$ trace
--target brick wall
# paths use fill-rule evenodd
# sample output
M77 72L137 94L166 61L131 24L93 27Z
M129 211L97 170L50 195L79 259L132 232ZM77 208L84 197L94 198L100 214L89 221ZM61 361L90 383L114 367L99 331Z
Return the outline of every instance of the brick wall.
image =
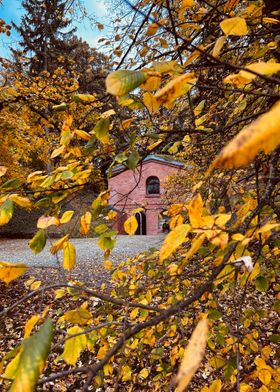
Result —
M128 213L138 207L145 207L147 234L149 235L158 234L162 232L162 228L159 225L159 214L168 207L161 201L164 193L163 183L166 177L181 170L181 167L175 164L150 160L146 160L135 170L126 170L109 179L109 188L111 192L110 205L115 207L119 210L124 211ZM157 176L160 182L160 195L146 195L146 180L152 176ZM113 227L121 232L120 213Z

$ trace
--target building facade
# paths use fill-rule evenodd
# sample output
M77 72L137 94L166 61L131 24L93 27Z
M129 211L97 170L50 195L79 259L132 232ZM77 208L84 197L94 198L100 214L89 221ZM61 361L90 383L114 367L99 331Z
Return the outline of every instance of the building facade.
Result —
M113 169L112 176L109 180L110 198L110 207L118 213L113 224L113 229L117 230L121 234L125 234L123 227L124 222L133 210L142 208L141 212L137 210L134 214L138 222L138 228L135 234L142 235L154 235L162 233L166 227L166 221L167 217L163 214L168 207L164 202L163 198L164 194L164 180L170 175L185 169L184 163L163 157L154 155L151 155L146 157L134 171L128 169L122 165L118 165Z

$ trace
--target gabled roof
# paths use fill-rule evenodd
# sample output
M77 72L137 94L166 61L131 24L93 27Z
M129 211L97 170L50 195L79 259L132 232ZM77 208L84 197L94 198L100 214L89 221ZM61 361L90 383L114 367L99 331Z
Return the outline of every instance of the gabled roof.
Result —
M181 167L182 168L190 168L192 167L181 162L182 161L175 160L168 156L162 155L149 155L143 159L142 162L144 164L152 161L161 162L168 165ZM112 176L114 176L126 170L129 170L127 166L123 164L117 164L112 170Z

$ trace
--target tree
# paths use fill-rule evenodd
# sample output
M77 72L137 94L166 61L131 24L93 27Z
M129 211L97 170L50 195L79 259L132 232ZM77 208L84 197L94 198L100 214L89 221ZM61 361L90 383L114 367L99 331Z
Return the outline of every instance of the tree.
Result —
M20 45L22 48L22 52L12 49L15 59L23 55L27 57L30 52L31 57L26 60L25 64L30 72L37 74L41 71L45 71L52 72L58 65L57 59L66 52L70 52L73 46L69 46L69 40L76 29L72 29L65 32L65 29L69 27L71 21L67 17L67 12L71 2L63 0L54 0L48 1L38 0L23 0L22 5L26 13L22 16L20 26L13 23L13 27L17 30L21 37Z
M175 382L181 392L191 381L190 390L211 391L278 391L279 377L275 364L278 338L276 313L280 312L277 279L279 264L279 120L280 116L277 42L278 14L273 7L238 0L218 1L183 0L176 2L140 2L131 6L130 22L119 20L127 37L117 50L122 57L116 71L109 74L106 80L107 92L116 98L111 102L106 94L106 103L92 95L61 93L49 86L42 88L36 99L36 112L43 96L52 106L46 122L60 131L60 138L50 145L53 170L49 173L31 173L21 186L16 179L6 181L6 167L0 167L3 180L1 187L0 225L8 224L12 217L14 203L20 203L27 208L49 201L46 212L38 221L38 231L29 244L32 251L38 254L45 246L49 226L65 225L74 218L73 210L60 214L63 199L87 187L105 165L109 177L112 166L121 163L133 170L149 152L166 152L198 167L205 175L202 180L196 176L188 199L171 205L168 212L172 229L159 251L140 255L115 267L108 259L116 241L116 234L107 223L96 228L99 246L104 252L104 268L111 270L111 283L96 290L86 281L73 282L67 273L75 268L76 252L69 233L51 245L51 253L63 252L57 283L48 286L33 280L25 282L31 291L2 311L1 315L9 314L24 302L47 292L52 296L48 303L58 310L67 301L67 307L51 313L52 322L45 318L49 308L35 314L22 324L22 341L18 340L18 348L7 353L4 382L14 390L24 381L30 390L53 381L60 382L70 375L66 387L88 390L99 387L126 390L167 390L173 388L173 376L179 369ZM92 208L80 218L80 232L86 236L91 229L92 219L103 214L109 223L114 217L114 211L108 211L109 190L103 190L93 198ZM27 272L26 265L0 262L0 279L8 283ZM2 100L3 109L28 97L28 107L32 108L33 93L25 94ZM123 226L131 236L137 229L136 219L132 213ZM52 355L64 361L59 369L45 359L54 341ZM125 118L113 109L116 101L124 108ZM200 373L194 375L205 350L205 360ZM46 375L39 379L42 366L46 361ZM53 336L52 329L65 332Z

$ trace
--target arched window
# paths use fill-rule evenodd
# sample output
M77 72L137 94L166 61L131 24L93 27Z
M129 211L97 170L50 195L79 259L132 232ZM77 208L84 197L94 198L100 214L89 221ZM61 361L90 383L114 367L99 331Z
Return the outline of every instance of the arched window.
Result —
M157 176L152 176L148 178L146 182L146 193L149 195L160 194L160 182Z

